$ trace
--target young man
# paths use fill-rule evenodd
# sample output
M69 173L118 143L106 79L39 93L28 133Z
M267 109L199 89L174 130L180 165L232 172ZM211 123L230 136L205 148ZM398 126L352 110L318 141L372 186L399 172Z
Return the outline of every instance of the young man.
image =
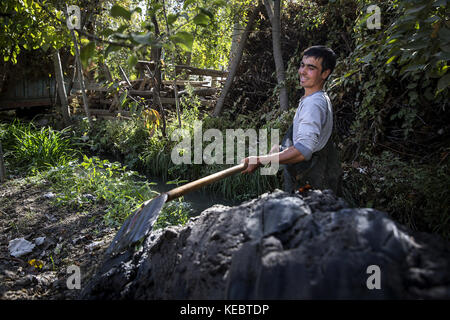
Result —
M332 189L337 195L341 195L340 181L342 172L335 148L330 139L333 125L333 116L332 105L328 96L323 90L324 83L332 72L336 63L336 55L332 50L324 46L314 46L304 50L302 61L298 72L301 86L305 89L305 94L300 100L293 122L284 138L281 146L274 145L268 155L245 158L243 161L248 163L248 168L241 173L250 173L256 170L260 165L264 165L274 161L284 164L284 189L288 192L294 192L299 187L309 184L316 189Z

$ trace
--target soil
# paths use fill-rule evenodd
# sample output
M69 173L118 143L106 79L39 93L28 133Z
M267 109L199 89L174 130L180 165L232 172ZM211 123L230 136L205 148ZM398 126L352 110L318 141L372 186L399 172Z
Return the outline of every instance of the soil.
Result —
M54 205L53 196L46 186L38 186L27 179L17 179L0 184L0 259L0 299L7 300L23 299L28 300L71 300L77 298L83 286L95 271L95 269L102 260L102 256L118 229L107 225L103 222L104 207L95 206L85 211ZM17 238L23 238L33 243L37 237L45 237L43 243L35 246L31 253L18 257L12 256L8 248L10 241ZM72 265L79 266L81 289L73 288L75 274L72 268L67 268Z

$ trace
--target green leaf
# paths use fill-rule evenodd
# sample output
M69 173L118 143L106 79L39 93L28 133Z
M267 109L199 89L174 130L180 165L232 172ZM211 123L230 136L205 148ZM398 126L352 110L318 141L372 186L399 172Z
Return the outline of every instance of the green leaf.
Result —
M366 63L370 63L370 61L374 58L374 54L372 52L370 53L361 59L362 61Z
M199 8L200 12L208 16L210 19L214 19L214 14L210 11L204 8Z
M128 65L131 68L135 68L133 67L137 64L138 60L137 56L134 54L130 56L127 61Z
M223 7L227 5L227 2L224 0L215 0L212 5L215 6Z
M45 52L47 52L50 47L50 44L48 43L44 43L42 46L42 50ZM26 49L28 48L25 48L25 45L24 48Z
M438 0L434 2L433 5L434 7L445 6L447 4L447 0Z
M421 71L424 69L425 69L426 65L422 64L412 64L404 67L400 73L402 74L406 72Z
M151 7L149 9L147 14L148 16L152 16L156 14L157 12L158 11L163 8L163 5L160 3L152 3Z
M183 5L183 9L185 9L191 4L196 2L196 0L185 0Z
M411 50L418 50L423 49L428 47L430 45L426 42L422 42L416 41L415 42L411 42L403 46L402 45L402 49Z
M209 22L210 21L210 17L205 14L201 13L199 13L194 17L193 22L198 25L201 25L206 26Z
M444 90L446 88L450 85L450 73L448 73L442 77L438 82L437 87L438 91Z
M123 24L114 32L119 33L123 33L123 31L125 31L128 27L128 25L124 24Z
M112 52L119 50L121 47L117 45L110 44L105 51L105 57L106 57Z
M194 36L190 33L185 31L181 31L170 37L170 40L174 43L178 45L183 49L186 51L190 52L192 49L193 42L194 40Z
M346 78L352 75L357 72L359 71L357 70L353 70L351 71L350 71L344 75L344 78Z
M120 100L120 106L122 107L124 106L127 99L127 91L125 91L121 96L119 100Z
M151 32L148 32L144 34L137 34L133 33L131 36L134 41L140 44L145 44L150 45L154 42L154 38Z
M393 56L389 58L385 64L389 64L398 56Z
M126 18L124 19L130 20L131 18L131 12L128 10L119 5L115 5L110 9L111 16L116 18L119 17Z
M90 58L94 55L95 49L95 43L91 41L87 45L83 46L80 52L80 57L82 64L86 66L87 65Z
M188 180L172 180L174 181L169 181L165 183L168 185L177 184L184 183L188 182Z
M405 11L405 15L413 14L417 13L421 11L427 7L427 5L423 5L416 7L412 7L412 8Z
M179 15L180 14L169 14L167 17L167 22L169 25L173 25L174 22L178 19Z
M107 29L103 30L101 34L106 37L108 37L114 33L114 30L113 30L109 28L105 28Z

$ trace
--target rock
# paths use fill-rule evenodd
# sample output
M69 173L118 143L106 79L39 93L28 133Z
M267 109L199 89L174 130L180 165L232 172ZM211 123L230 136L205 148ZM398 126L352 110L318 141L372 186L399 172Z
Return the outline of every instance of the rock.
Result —
M91 251L98 249L104 245L105 243L105 242L101 240L102 241L95 241L85 246L85 248L86 250Z
M45 194L42 196L46 199L52 199L56 197L56 196L53 192L49 192Z
M54 248L53 252L55 255L59 255L61 252L63 247L63 243L59 242L61 243L57 243L56 247Z
M94 195L87 193L82 195L84 196L82 197L84 197L89 200L94 201L97 199Z
M57 281L58 279L56 276L56 272L52 271L48 271L37 275L33 277L35 277L35 281L40 285L44 287L49 287L53 285L53 283Z
M33 275L29 274L22 277L16 281L16 285L20 287L24 287L28 286L34 282L35 280Z
M45 237L37 237L39 238L35 238L34 241L35 245L39 246L43 244L45 240Z
M47 219L51 222L56 222L58 219L57 218L50 214L44 214Z
M6 277L12 280L15 280L17 277L16 273L12 271L8 270L4 270L3 272Z
M23 238L17 238L10 241L8 247L11 256L18 257L31 253L35 247L35 244L32 243L28 241Z
M386 213L366 208L349 208L342 199L336 198L331 191L313 190L304 196L288 194L280 191L265 194L258 198L235 207L214 206L206 210L183 226L173 227L154 231L145 239L141 248L135 252L131 249L113 257L106 257L97 272L83 289L79 298L86 299L318 299L450 299L450 248L449 243L434 235L413 232L392 220Z

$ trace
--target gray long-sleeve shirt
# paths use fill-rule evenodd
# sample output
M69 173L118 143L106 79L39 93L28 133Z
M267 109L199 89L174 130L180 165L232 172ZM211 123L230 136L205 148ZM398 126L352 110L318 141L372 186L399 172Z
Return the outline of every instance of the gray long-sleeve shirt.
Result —
M294 147L302 153L306 160L310 160L313 153L322 149L326 144L332 133L333 119L332 105L328 96L324 91L320 90L300 100L293 122L293 139Z

